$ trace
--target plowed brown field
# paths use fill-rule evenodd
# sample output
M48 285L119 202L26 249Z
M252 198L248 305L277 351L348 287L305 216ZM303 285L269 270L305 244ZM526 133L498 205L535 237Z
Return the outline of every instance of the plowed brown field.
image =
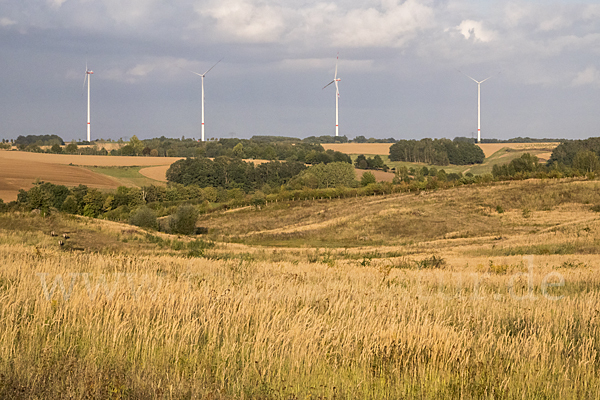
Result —
M12 152L0 151L0 198L6 202L16 200L19 189L27 189L31 188L36 180L51 182L55 184L70 186L76 186L80 184L84 184L90 187L104 189L117 188L120 182L108 176L92 172L87 169L79 167L60 164L34 161L28 158L20 159L17 157L5 157L6 154L12 154ZM38 154L17 152L19 154L41 156Z
M19 151L0 151L0 158L8 160L24 161L29 162L39 162L53 164L70 164L84 166L144 166L169 165L182 158L180 157L139 157L117 156L76 155L51 154L23 152Z

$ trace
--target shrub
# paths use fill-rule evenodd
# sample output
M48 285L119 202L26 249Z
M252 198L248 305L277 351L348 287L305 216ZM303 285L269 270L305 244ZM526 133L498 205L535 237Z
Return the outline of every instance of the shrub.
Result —
M177 234L190 235L195 233L195 229L196 223L199 213L197 209L193 205L186 204L178 207L176 213L171 216L169 221L169 225L172 232Z
M367 185L372 184L376 183L376 179L373 173L367 171L362 174L361 181L361 186L369 186Z
M129 223L136 226L144 228L157 229L158 225L156 213L152 210L146 206L142 206L132 213L129 219Z
M417 269L426 269L430 268L433 269L437 269L444 268L446 264L446 260L440 256L432 255L431 257L420 260L421 261L417 260L416 259L415 264L417 267Z
M78 210L78 205L77 200L73 195L69 195L62 204L61 209L63 212L71 214L77 214Z

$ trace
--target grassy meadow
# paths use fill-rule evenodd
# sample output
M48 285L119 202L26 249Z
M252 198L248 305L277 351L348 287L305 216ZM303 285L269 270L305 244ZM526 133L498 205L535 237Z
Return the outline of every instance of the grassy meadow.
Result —
M551 180L464 187L432 192L350 199L287 202L204 215L197 224L210 230L202 237L179 237L106 221L66 215L2 214L0 220L0 398L70 398L258 399L541 398L597 398L600 381L600 262L598 258L600 186L599 181ZM50 236L51 230L70 238Z

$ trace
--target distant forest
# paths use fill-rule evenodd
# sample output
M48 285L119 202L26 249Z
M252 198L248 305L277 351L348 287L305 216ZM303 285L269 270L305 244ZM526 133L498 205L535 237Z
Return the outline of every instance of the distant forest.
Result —
M29 146L27 145L47 146L51 146L55 144L61 145L65 144L62 138L58 136L53 134L54 135L34 135L20 136L15 140L13 144L17 146L20 145Z
M562 141L562 143L554 149L548 163L549 165L556 164L562 164L566 166L572 166L578 153L587 152L592 152L596 154L596 156L600 157L600 137L595 137L582 140L568 140Z
M451 164L458 165L479 164L483 162L486 157L480 147L469 141L458 138L453 141L448 139L401 140L397 142L390 147L390 153L389 157L391 161L402 161L444 166Z

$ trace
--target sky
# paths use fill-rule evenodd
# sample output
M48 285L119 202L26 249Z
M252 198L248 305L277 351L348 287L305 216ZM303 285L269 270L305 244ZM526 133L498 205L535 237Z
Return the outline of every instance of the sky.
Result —
M600 1L379 0L105 0L0 0L0 139L32 134L57 134L65 140L86 138L87 92L83 87L86 65L91 69L91 139L173 137L200 138L201 104L201 79L189 71L202 73L222 59L205 77L205 138L249 138L256 134L300 137L335 134L335 87L322 88L333 79L338 53L340 135L403 139L472 137L477 135L477 84L465 75L481 80L491 77L481 85L481 138L507 139L517 137L581 139L600 135L600 57Z

